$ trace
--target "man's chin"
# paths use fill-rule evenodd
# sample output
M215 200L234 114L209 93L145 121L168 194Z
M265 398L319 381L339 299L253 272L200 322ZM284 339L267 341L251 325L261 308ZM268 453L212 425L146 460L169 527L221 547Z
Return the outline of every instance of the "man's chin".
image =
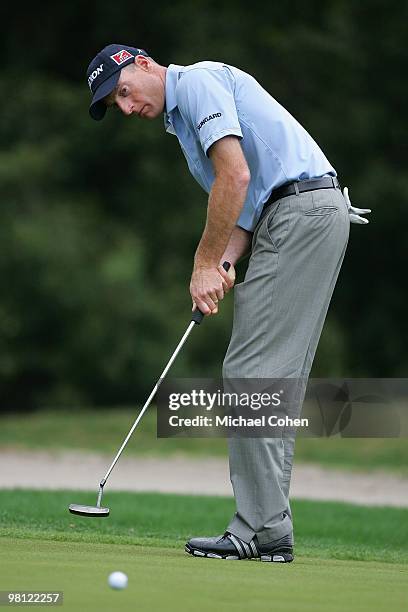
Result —
M154 113L150 111L148 112L142 116L142 119L149 120L151 120L149 121L156 119L159 115L156 113Z

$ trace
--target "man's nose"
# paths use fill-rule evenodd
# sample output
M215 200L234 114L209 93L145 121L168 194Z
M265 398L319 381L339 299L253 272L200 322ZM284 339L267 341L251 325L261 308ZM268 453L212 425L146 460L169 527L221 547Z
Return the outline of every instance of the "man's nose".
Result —
M129 102L130 103L124 102L123 101L120 105L120 109L124 115L129 116L133 113L133 105Z

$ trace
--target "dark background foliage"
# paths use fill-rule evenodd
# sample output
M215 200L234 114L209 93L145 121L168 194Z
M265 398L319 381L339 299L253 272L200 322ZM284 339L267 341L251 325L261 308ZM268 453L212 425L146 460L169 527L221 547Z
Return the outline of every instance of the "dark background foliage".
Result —
M0 189L1 197L0 410L33 409L41 406L96 405L139 402L151 388L189 320L190 302L188 287L194 251L205 223L206 197L189 174L176 139L165 134L161 120L146 123L111 112L102 124L88 118L89 93L85 77L86 65L100 48L112 41L145 47L160 64L188 64L205 59L225 61L252 73L312 134L337 170L355 205L374 209L369 227L352 226L349 247L314 365L314 376L405 376L408 370L406 301L407 235L407 115L406 42L407 4L374 0L350 3L345 0L260 2L256 1L122 3L77 1L28 5L19 13L10 3L2 8L1 51ZM220 313L195 332L171 372L180 376L218 375L231 330L232 298L228 295ZM240 279L245 271L245 261L239 267Z

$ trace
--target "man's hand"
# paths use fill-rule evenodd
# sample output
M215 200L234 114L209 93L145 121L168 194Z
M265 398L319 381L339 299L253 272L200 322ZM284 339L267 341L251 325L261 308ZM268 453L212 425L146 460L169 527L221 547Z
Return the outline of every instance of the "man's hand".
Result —
M233 287L235 279L235 271L233 265L227 273L220 264L217 268L211 268L195 267L192 274L190 285L190 292L193 303L192 311L197 307L205 315L217 314L218 310L218 302L223 299L225 294Z

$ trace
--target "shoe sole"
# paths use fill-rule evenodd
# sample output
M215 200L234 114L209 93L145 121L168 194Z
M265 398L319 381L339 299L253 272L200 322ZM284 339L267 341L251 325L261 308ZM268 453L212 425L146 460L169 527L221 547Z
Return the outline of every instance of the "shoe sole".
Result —
M185 552L195 557L210 558L226 560L236 560L269 562L280 563L288 563L293 562L294 558L293 554L286 552L277 552L273 554L267 555L262 555L259 557L246 558L242 559L238 556L232 555L221 555L214 553L206 553L200 550L192 548L187 543L185 546Z

